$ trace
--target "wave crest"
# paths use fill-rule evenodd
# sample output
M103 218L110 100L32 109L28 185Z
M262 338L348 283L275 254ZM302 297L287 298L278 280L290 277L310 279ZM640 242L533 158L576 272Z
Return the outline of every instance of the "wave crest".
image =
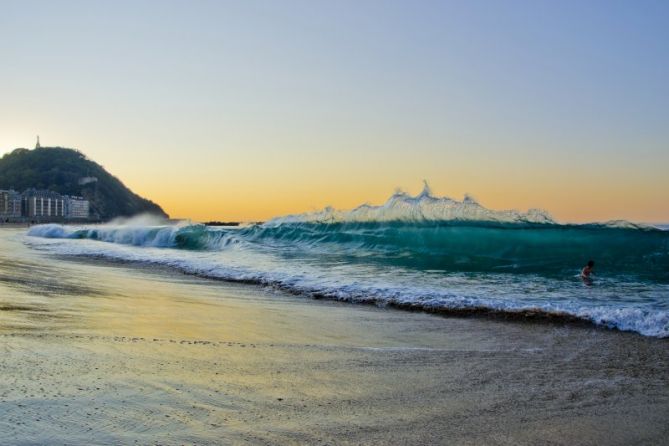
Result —
M105 224L81 226L75 226L55 224L44 224L31 227L28 231L27 235L36 237L51 238L89 239L113 243L138 246L157 247L177 247L176 238L179 232L191 225L187 222L171 222L163 218L146 214L142 214L137 216L128 218L123 217L115 219Z
M410 195L402 191L397 191L382 205L377 206L364 204L351 210L338 210L331 207L327 207L319 211L296 214L274 218L265 224L270 225L278 225L286 223L330 223L353 222L385 222L392 221L415 222L434 221L485 222L513 224L558 224L546 211L538 209L530 209L525 213L514 210L494 210L486 208L478 203L473 197L466 195L461 202L445 196L439 197L433 195L428 183L425 180L423 190L415 196Z

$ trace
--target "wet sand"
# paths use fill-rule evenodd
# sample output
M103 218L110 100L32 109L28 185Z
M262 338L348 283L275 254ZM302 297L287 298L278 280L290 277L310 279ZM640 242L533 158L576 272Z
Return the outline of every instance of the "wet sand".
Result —
M0 444L457 444L532 445L669 444L669 342L616 331L557 323L528 323L449 317L306 299L269 289L211 281L137 265L115 265L94 260L65 261L25 248L10 230L0 235L0 377Z

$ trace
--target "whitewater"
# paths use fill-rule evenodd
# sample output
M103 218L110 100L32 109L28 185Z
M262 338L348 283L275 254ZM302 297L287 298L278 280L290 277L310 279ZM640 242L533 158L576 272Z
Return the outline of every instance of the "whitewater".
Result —
M238 227L212 227L186 222L170 223L145 216L101 225L71 226L48 224L31 227L24 240L29 246L63 256L83 256L159 265L206 278L250 283L279 288L299 295L449 314L492 314L550 319L571 319L654 337L669 337L669 230L621 221L577 225L559 223L544 211L534 209L526 212L490 210L468 196L461 200L434 196L427 186L416 196L397 191L382 206L363 205L348 211L326 208L321 211L278 217L265 223ZM578 274L590 258L596 261L594 281L585 284Z

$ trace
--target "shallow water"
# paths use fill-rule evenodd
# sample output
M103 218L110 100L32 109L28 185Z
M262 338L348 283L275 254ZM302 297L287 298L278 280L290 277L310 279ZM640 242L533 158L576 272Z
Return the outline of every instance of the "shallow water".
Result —
M411 444L634 444L645 441L656 445L666 438L665 423L669 415L668 346L666 340L600 329L557 324L521 324L478 319L449 318L304 298L267 286L234 284L186 275L165 264L110 263L107 259L57 255L60 250L28 247L23 230L0 230L0 416L0 445L27 444ZM75 239L76 246L110 246L132 253L146 249Z
M510 314L530 311L550 317L569 317L608 327L656 337L669 337L669 231L625 225L570 225L493 222L452 222L426 221L303 223L290 221L236 228L208 228L201 225L152 225L133 223L80 227L45 225L32 228L23 240L31 248L69 256L88 256L165 266L182 272L215 279L273 286L301 295L441 312L498 312ZM579 276L580 269L590 256L597 259L593 281L584 282Z
M88 256L162 266L190 274L221 280L266 285L304 296L456 314L493 313L514 317L574 319L654 337L669 337L669 230L622 221L574 225L557 223L547 212L535 209L524 212L486 209L467 195L462 201L433 196L428 185L415 197L399 191L380 206L364 204L346 212L332 209L274 218L267 223L230 228L184 223L174 224L142 216L101 225L83 226L42 225L31 228L23 242L36 249L69 256ZM597 262L592 280L583 281L578 274L590 258Z

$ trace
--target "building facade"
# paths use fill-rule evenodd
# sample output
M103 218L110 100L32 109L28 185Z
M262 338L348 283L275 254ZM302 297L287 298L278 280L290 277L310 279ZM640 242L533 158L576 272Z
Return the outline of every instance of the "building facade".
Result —
M65 198L56 192L45 190L27 189L22 195L22 216L30 218L43 218L52 219L65 218Z
M62 195L56 192L31 188L21 193L11 190L0 190L0 221L5 222L19 220L42 221L57 221L71 219L90 219L90 202L82 197Z
M75 219L85 219L89 218L90 212L90 208L89 201L84 199L83 197L67 196L66 199L66 218Z
M0 190L0 217L5 219L10 218L16 218L21 217L21 194L13 190Z

